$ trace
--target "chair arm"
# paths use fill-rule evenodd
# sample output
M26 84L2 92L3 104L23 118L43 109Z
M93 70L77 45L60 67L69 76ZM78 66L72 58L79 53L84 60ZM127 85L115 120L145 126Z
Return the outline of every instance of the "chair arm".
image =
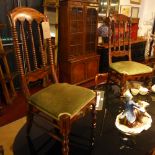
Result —
M97 88L99 84L103 84L107 83L108 75L108 73L100 73L96 75L95 78L95 90Z

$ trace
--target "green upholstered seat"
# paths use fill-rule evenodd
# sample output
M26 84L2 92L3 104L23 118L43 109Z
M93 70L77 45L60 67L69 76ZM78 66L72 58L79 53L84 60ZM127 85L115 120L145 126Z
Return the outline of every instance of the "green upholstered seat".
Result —
M116 71L121 74L134 75L149 73L150 73L154 70L152 68L148 66L137 62L131 61L118 61L120 62L115 62L110 64L110 68Z
M65 83L56 83L58 84L53 84L46 88L36 93L29 98L29 103L36 107L43 112L52 117L56 119L58 119L61 114L66 113L70 115L70 117L74 116L76 114L87 104L95 97L95 92L87 88L82 87Z

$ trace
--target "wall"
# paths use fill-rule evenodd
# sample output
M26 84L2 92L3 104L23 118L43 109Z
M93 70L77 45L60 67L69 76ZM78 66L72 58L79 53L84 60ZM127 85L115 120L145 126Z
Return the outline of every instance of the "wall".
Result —
M139 28L139 35L146 36L150 34L152 30L152 27L155 16L155 0L142 0L142 2L139 14L140 19Z
M130 4L130 0L120 0L120 5L129 5L137 7L139 7L139 17L140 19L139 24L139 28L138 35L141 36L146 36L150 34L152 30L153 21L155 16L155 0L141 0L141 4L139 5L134 4Z

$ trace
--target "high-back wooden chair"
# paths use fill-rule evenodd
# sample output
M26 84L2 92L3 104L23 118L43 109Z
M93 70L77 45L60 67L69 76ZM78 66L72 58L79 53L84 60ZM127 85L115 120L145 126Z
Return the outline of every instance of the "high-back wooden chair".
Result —
M7 58L7 54L3 47L2 40L0 37L0 62L1 60L0 67L0 82L2 87L2 91L4 95L5 99L5 101L7 104L11 104L13 100L16 96L16 92L13 81L13 77L11 73ZM2 67L3 66L5 67Z
M53 138L62 142L62 151L63 155L69 155L69 134L71 130L72 123L75 121L88 110L92 109L92 125L91 144L93 145L94 141L93 130L95 127L95 103L96 93L90 89L78 86L65 83L58 83L58 79L55 71L53 57L51 40L50 35L48 29L48 20L46 16L34 9L30 8L22 7L13 9L9 14L10 23L13 37L14 48L15 50L19 74L20 72L22 90L27 99L28 106L27 125L27 135L29 135L30 130L33 122L34 122L33 118L34 114L44 117L47 121L51 123L51 127L60 132L49 133ZM32 95L29 88L29 84L41 79L43 79L44 86L47 86ZM48 85L49 82L52 82L52 84ZM93 108L90 108L91 104Z
M133 61L132 62L131 53L131 23L132 25L130 18L124 15L120 14L116 14L111 17L108 17L106 22L108 23L108 35L109 63L110 68L109 72L108 81L114 81L120 84L121 88L121 94L123 94L127 88L125 83L129 80L138 80L146 78L149 79L152 77L152 73L153 69L150 67L144 64Z

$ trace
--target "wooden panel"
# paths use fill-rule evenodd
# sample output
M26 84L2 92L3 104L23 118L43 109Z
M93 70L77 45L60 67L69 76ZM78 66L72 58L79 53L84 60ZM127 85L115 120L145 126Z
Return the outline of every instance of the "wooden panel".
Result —
M81 61L77 63L73 63L71 67L71 83L78 83L85 80L86 79L85 70L85 62L83 61Z
M87 74L86 73L87 79L94 78L98 72L99 68L99 56L95 56L94 58L89 59L86 63L86 72Z

